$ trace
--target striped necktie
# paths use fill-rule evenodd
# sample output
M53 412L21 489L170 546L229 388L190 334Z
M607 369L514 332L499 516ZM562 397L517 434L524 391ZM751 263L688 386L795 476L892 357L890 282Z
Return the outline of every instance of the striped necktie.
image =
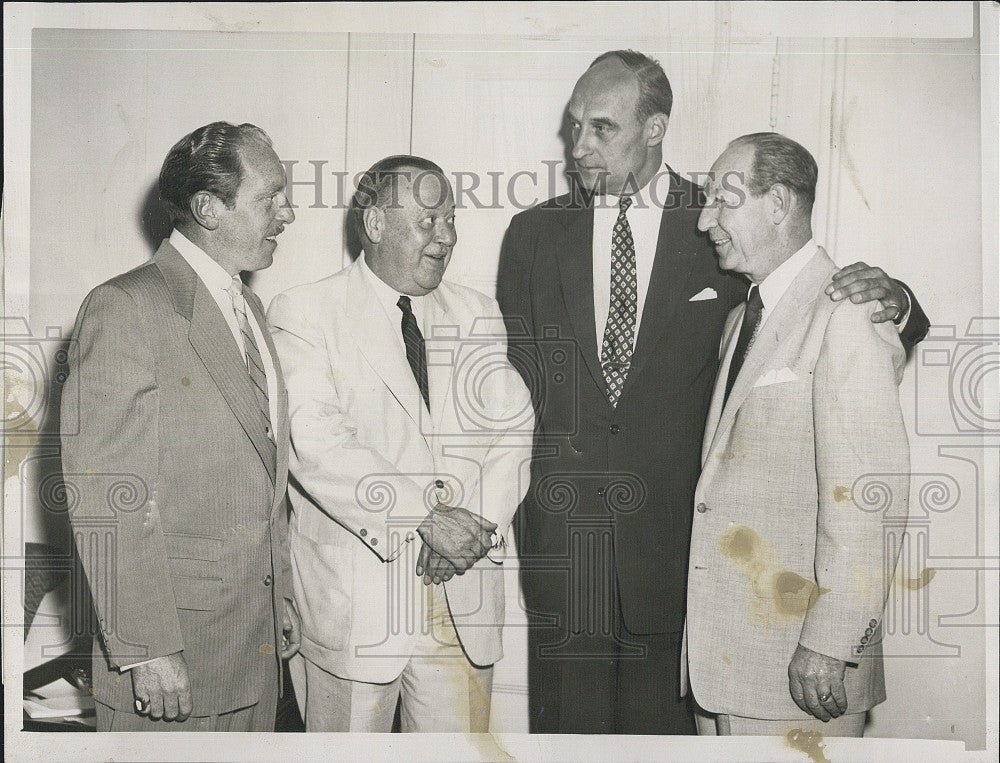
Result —
M267 379L262 358L248 319L243 283L240 277L236 274L227 290L232 301L232 306L240 328L247 367L254 389L255 397L260 410L266 432L270 441L274 443L274 434L271 426Z

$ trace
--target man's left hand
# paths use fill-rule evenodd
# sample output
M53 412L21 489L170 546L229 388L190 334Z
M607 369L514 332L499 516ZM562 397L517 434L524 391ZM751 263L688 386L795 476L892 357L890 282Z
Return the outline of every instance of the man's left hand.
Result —
M295 655L299 650L301 642L300 628L301 624L300 616L293 601L285 598L282 626L282 644L280 654L281 659L286 660Z
M843 715L846 711L848 706L844 680L846 665L844 661L827 656L798 645L789 665L788 670L790 694L797 706L804 711L824 722Z
M900 284L892 279L880 267L871 267L863 262L857 262L843 268L833 275L832 282L826 287L825 292L835 302L849 297L853 303L858 304L881 299L882 309L872 314L871 321L877 323L898 319L907 313L909 306L909 297Z

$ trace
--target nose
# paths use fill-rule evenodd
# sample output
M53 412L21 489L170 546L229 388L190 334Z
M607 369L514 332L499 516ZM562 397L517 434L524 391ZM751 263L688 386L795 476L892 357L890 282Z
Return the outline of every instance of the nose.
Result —
M295 215L288 199L283 193L280 206L277 219L287 225L295 221Z
M576 161L588 155L591 151L590 142L590 134L582 127L578 127L571 134L573 138L572 156Z
M457 232L453 223L447 220L442 218L437 223L435 227L435 241L444 246L453 247L457 241Z
M718 209L714 204L710 204L702 208L697 225L699 231L706 232L716 225L718 216Z

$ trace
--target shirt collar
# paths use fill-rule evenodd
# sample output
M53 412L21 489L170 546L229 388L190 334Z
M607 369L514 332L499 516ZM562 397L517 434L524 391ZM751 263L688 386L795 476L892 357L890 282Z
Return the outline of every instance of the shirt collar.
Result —
M361 252L360 263L362 272L374 291L378 300L386 310L387 314L391 316L398 314L400 309L397 304L402 293L394 289L375 274L367 263L365 253ZM408 295L411 302L411 308L419 320L424 297Z
M633 201L628 211L654 209L660 212L669 196L671 185L670 173L665 164L648 183L631 195ZM598 206L618 210L620 203L620 196L606 193Z
M758 285L764 310L769 310L773 309L800 272L818 251L818 244L811 237L808 242L794 254L783 262Z
M178 230L174 229L169 238L169 242L181 255L192 268L200 279L210 290L215 289L227 290L231 285L233 278L222 266Z

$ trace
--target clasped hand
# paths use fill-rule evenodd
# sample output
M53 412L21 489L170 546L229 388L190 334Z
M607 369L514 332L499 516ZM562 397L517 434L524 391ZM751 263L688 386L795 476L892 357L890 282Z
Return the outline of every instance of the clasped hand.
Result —
M462 574L486 554L492 546L492 535L497 528L496 524L474 514L463 508L438 504L427 516L417 529L424 543L418 556L416 571L417 577L423 577L424 585L438 584Z

